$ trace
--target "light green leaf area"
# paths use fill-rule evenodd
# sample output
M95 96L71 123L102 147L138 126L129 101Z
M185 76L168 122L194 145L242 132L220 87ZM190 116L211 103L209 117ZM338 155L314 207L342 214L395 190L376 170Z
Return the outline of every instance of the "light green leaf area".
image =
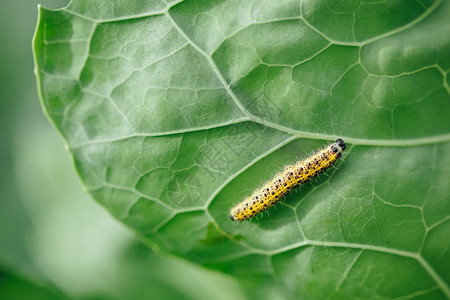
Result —
M147 244L250 281L261 288L269 281L279 286L287 297L308 299L450 299L450 79L450 2L437 0L337 1L192 0L178 1L73 0L66 8L54 11L41 8L34 45L38 85L45 112L66 141L82 180L92 196L117 218L134 230ZM318 179L298 189L260 219L235 224L228 218L229 209L283 168L339 136L349 143L342 160Z

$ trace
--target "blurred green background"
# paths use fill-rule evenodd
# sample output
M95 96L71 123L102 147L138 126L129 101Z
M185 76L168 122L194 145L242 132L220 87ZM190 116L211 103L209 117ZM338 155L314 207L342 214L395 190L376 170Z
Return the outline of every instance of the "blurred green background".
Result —
M0 117L1 126L0 157L1 162L0 183L0 299L243 299L248 297L236 280L223 274L202 268L177 258L154 252L140 243L132 232L120 225L88 196L74 170L69 153L65 150L63 142L42 113L36 90L31 45L32 38L37 18L37 7L39 3L46 7L57 8L65 6L68 1L3 0L0 12L1 33L0 62L0 82L1 86ZM277 295L265 294L272 299Z

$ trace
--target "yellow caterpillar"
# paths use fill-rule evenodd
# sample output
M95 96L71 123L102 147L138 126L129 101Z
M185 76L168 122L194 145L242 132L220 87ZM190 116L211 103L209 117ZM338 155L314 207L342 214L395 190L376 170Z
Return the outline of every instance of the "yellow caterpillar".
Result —
M294 165L288 166L281 172L275 175L273 179L265 184L260 188L253 192L253 194L234 207L230 211L230 218L234 221L241 221L252 217L266 210L277 203L281 198L287 194L294 188L308 181L319 174L323 172L336 162L342 155L342 151L346 149L346 145L343 140L339 138L335 142L320 150L311 156L303 160L298 162Z

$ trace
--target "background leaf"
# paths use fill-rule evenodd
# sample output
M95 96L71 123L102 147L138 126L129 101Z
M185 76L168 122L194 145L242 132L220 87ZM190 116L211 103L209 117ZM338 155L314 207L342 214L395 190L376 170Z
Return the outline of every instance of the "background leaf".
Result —
M73 156L77 170L91 195L117 218L133 229L147 244L231 274L260 286L269 279L281 285L287 296L320 299L328 297L335 299L361 298L442 299L450 296L449 282L450 216L449 194L450 164L450 92L447 75L450 69L449 1L384 2L338 1L180 1L176 2L90 1L74 0L68 7L55 11L41 9L34 44L39 89L46 113L63 136ZM287 197L285 207L269 211L270 216L257 221L234 224L228 218L228 209L283 167L339 136L350 144L343 161L316 181Z

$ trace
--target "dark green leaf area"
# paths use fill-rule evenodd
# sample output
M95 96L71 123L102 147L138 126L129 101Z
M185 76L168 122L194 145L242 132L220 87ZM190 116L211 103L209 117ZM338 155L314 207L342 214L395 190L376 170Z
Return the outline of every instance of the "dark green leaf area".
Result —
M430 275L425 272L420 264L409 258L367 250L327 247L319 247L311 246L277 255L273 257L272 262L276 273L287 285L292 292L297 295L307 295L312 299L370 299L385 298L390 299L399 297L414 297L411 299L445 299L444 295L437 287Z

